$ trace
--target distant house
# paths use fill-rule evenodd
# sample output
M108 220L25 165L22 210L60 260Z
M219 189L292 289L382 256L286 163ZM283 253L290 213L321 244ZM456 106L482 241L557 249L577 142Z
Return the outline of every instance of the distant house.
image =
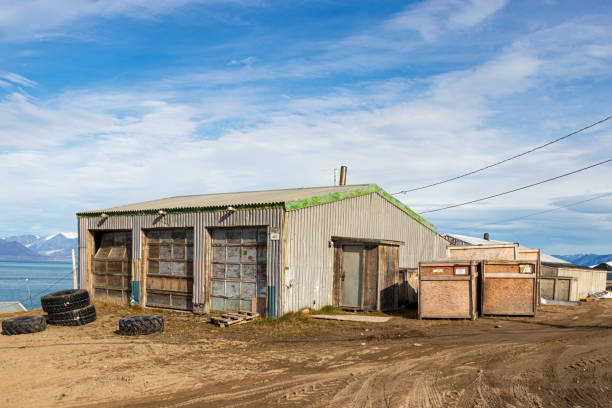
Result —
M593 269L604 270L607 272L607 280L606 289L611 290L612 290L612 262L603 262L605 263L600 263L600 264L593 267L592 266Z
M612 262L605 262L603 263L599 263L601 264L591 267L594 269L604 270L608 271L612 271Z
M148 306L190 310L200 313L246 310L277 316L307 307L318 308L328 305L359 309L384 310L396 308L400 292L397 287L401 268L417 268L420 261L438 259L444 256L448 242L437 233L435 227L375 184L366 184L187 196L175 197L78 213L80 288L87 288L95 299L137 303Z

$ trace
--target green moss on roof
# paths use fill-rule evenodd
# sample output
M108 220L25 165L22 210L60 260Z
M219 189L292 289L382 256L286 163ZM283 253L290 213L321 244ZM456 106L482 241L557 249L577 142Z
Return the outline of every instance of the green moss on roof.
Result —
M325 204L374 193L378 194L387 200L419 222L431 230L435 232L436 230L435 226L427 221L400 201L395 198L375 184L371 184L364 187L360 187L355 189L331 193L326 195L307 197L309 198L285 201L285 210L291 211L318 205Z

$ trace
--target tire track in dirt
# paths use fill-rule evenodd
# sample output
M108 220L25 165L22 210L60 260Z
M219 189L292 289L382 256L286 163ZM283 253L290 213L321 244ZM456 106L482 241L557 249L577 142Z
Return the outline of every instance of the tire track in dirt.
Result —
M155 407L256 407L269 406L292 407L450 407L611 407L612 385L612 302L600 301L573 308L543 307L536 318L485 318L474 321L418 321L395 317L391 325L328 324L313 321L294 325L268 327L262 326L203 330L198 318L187 316L177 320L181 325L173 326L173 315L168 315L168 331L153 337L139 338L137 343L107 334L109 327L94 322L78 331L46 330L43 337L0 338L3 368L0 373L0 406L38 406ZM6 384L21 384L22 396ZM43 376L32 374L44 369L49 370Z

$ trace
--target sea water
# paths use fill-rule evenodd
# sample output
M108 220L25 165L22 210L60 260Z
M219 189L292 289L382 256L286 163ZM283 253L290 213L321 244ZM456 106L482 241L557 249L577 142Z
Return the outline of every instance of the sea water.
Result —
M41 307L40 297L45 294L61 290L73 288L72 261L42 261L20 260L0 260L0 302L11 301L18 301L29 310Z

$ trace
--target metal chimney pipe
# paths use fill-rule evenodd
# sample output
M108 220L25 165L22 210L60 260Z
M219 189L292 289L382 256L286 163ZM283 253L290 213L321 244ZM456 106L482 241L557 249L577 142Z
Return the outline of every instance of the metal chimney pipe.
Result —
M490 240L489 235L489 233L484 233L484 239L488 241Z
M347 166L342 165L340 169L340 186L345 186L346 184Z

